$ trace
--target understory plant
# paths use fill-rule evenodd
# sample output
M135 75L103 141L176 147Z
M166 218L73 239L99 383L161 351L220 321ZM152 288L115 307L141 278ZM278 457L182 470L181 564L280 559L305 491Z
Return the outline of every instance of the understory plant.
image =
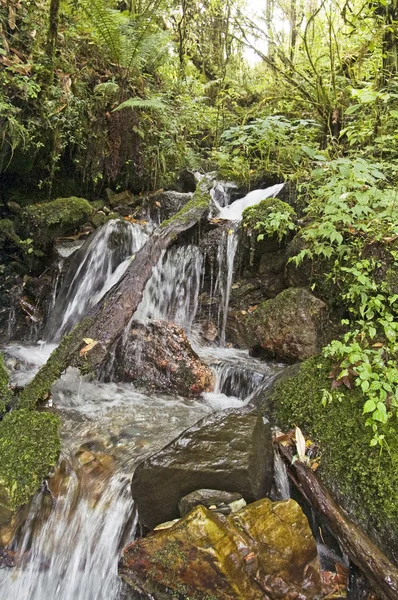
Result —
M335 361L335 368L330 375L332 382L332 390L325 390L322 402L327 403L338 398L340 385L360 388L364 398L363 414L366 418L366 423L373 431L371 445L385 445L384 435L378 433L378 425L397 417L398 397L398 299L393 280L386 279L387 272L393 274L398 270L398 195L396 190L390 186L379 165L360 159L339 158L326 164L313 172L309 195L310 200L307 212L311 224L301 230L301 236L307 246L292 260L299 265L305 258L326 260L330 271L326 274L339 290L347 318L342 321L348 331L341 340L335 340L323 349L324 355Z

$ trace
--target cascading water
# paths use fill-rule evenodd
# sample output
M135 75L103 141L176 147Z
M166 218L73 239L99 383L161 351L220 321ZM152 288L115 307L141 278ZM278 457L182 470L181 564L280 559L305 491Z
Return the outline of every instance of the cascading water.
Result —
M74 326L91 307L96 304L115 283L120 280L130 264L130 257L142 247L148 237L140 226L125 221L111 220L106 225L95 231L74 256L57 297L55 304L43 337L48 341L57 341Z
M189 333L197 312L203 262L202 254L196 246L189 245L172 249L166 254L162 256L154 270L151 278L146 286L142 300L135 313L134 319L144 322L148 319L160 319L175 323L181 326Z
M56 476L49 481L49 489L43 489L33 500L28 518L16 536L10 549L16 553L16 568L0 570L0 600L119 600L121 591L117 570L118 555L125 542L133 536L135 523L129 483L136 464L164 446L186 428L213 411L248 404L259 390L267 386L283 365L266 364L250 357L246 351L223 348L194 347L202 359L213 367L216 375L216 389L195 400L139 393L129 384L102 383L82 377L69 369L53 389L53 404L62 421L62 453ZM139 228L128 223L111 221L87 240L82 248L76 252L58 295L47 329L47 338L56 340L89 310L122 275L128 266L130 256L144 243L146 236ZM146 287L142 301L132 318L144 321L151 318L177 322L191 335L197 311L204 257L198 247L190 245L172 249L162 257ZM13 370L13 384L25 385L45 360L54 346L45 345L35 349L11 345L6 350L7 365ZM236 231L225 232L219 260L218 292L222 299L221 340L225 342L226 322L237 242Z
M259 189L251 191L244 197L236 201L229 205L222 208L217 216L220 219L232 221L240 221L242 218L242 214L245 209L249 207L257 204L261 201L268 198L275 197L281 192L285 184L281 183L264 189Z

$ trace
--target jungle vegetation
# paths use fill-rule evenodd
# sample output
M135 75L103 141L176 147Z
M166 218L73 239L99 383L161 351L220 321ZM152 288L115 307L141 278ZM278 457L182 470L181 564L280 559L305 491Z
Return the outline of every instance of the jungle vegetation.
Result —
M383 446L384 436L379 427L395 417L398 406L398 244L398 205L397 201L398 145L398 0L361 1L357 0L266 0L255 15L251 2L233 0L0 0L0 185L2 218L7 218L6 202L14 201L23 206L59 196L102 197L107 187L115 191L129 189L136 193L172 186L183 169L215 170L249 189L268 182L290 180L296 187L300 217L294 224L288 214L275 213L267 224L258 223L258 236L296 228L305 245L294 261L323 261L326 280L332 281L347 334L323 350L336 364L331 389L325 389L323 403L337 401L340 386L359 387L364 397L364 417L373 431L372 444Z

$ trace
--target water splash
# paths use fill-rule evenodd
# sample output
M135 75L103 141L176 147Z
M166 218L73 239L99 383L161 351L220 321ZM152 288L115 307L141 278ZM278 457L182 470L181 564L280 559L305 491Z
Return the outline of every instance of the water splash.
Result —
M279 453L275 451L274 462L274 480L276 496L275 500L286 500L290 498L290 486L286 467L284 462Z
M243 211L250 206L256 205L261 201L267 198L276 197L286 184L282 183L263 189L253 190L244 197L221 209L220 212L216 217L220 219L234 221L241 221Z
M199 249L191 245L172 249L161 257L149 281L146 286L142 300L135 313L134 319L144 322L148 319L158 319L176 323L182 326L188 334L191 329L197 312L203 262L203 256Z
M142 247L148 237L140 226L124 221L112 220L93 233L79 250L75 253L58 295L44 335L45 339L49 341L57 341L75 325L105 294L120 279L127 269L131 261L130 257Z

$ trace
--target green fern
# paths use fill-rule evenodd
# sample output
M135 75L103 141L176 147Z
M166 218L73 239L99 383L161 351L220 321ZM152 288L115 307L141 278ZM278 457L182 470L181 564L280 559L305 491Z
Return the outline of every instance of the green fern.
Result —
M147 99L143 99L136 97L127 100L123 102L112 112L121 110L125 108L149 110L164 110L167 108L165 104L157 98Z

